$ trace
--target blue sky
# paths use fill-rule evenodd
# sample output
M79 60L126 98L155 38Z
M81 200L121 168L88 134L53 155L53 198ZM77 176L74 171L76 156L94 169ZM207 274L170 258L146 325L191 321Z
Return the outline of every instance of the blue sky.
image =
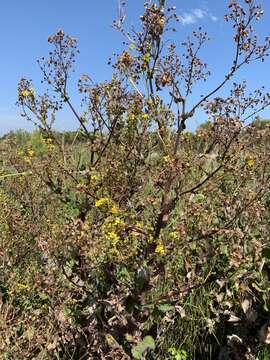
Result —
M62 27L65 32L77 38L81 52L78 59L77 68L77 73L88 73L96 81L104 80L110 78L111 71L107 61L114 51L121 49L122 37L118 32L112 29L111 24L117 13L117 0L42 0L11 0L1 1L0 10L1 55L0 60L0 77L1 81L0 94L0 135L15 128L29 128L29 124L19 115L19 110L15 105L17 93L17 83L21 77L28 77L38 84L41 76L35 60L47 54L49 50L46 38ZM179 43L193 30L201 26L208 31L211 38L209 45L203 53L203 57L208 63L213 73L208 82L196 90L191 100L195 100L218 82L223 76L224 69L228 69L230 56L233 50L230 40L231 33L230 28L223 20L223 16L226 11L227 0L191 0L187 1L177 0L170 0L170 4L177 6L177 12L182 18L175 40ZM270 92L269 75L270 59L264 63L254 64L239 73L237 80L247 80L251 89L264 85ZM265 15L262 21L258 23L257 32L263 38L270 33L270 0L257 0L262 4L265 11ZM127 24L136 24L138 16L142 13L144 0L129 0L127 7ZM58 119L59 128L72 128L73 124L72 115L65 111ZM206 119L199 113L195 120L189 125L191 129ZM266 111L263 115L270 118L270 112Z

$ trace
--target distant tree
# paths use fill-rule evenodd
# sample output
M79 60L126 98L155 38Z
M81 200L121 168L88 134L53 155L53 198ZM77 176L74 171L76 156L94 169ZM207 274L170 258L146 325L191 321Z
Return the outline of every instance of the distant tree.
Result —
M252 121L252 125L261 130L266 128L268 126L269 128L270 124L270 120L261 118L262 117L257 116L253 122Z

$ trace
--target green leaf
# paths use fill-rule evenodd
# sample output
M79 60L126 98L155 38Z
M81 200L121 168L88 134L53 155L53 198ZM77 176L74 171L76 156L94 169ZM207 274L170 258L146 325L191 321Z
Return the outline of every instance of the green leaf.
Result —
M264 302L264 303L263 307L266 312L270 311L269 310L268 305L268 300L269 302L268 296L264 293L262 297Z
M204 202L206 200L206 196L204 194L200 193L199 193L195 195L194 200L197 202Z
M143 342L147 348L151 349L152 350L156 349L155 348L155 340L151 337L153 336L146 336L143 340Z
M179 350L173 347L174 348L170 348L168 351L174 358L174 360L186 360L188 359L187 354L187 352L186 351L182 349L183 350L179 349Z
M270 248L268 247L269 248L264 248L262 251L262 256L267 259L270 260Z
M49 298L48 294L41 292L39 294L40 299L45 301L49 299Z
M162 312L166 312L173 311L175 309L174 306L173 306L169 304L161 304L157 306L158 310L160 310Z
M140 360L146 351L155 349L155 343L154 339L150 336L146 336L143 340L133 347L131 351L132 355L135 359Z
M19 325L15 327L15 329L16 333L19 337L23 335L24 331L24 327L23 324L19 324Z
M133 359L137 359L140 360L142 356L143 352L140 346L141 345L137 345L133 347L131 351L132 355L135 358Z
M64 314L68 317L70 317L72 314L72 309L70 309L70 308L66 306L65 308L64 306Z

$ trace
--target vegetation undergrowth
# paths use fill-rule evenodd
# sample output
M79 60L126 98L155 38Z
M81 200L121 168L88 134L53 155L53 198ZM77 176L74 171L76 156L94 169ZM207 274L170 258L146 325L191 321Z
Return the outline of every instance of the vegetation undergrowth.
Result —
M202 359L270 359L270 326L270 251L269 236L270 182L269 161L270 141L269 122L259 118L258 113L270 106L270 95L261 88L250 94L246 83L233 83L229 95L221 97L220 90L229 84L239 69L267 57L270 46L270 37L260 44L251 26L262 17L262 9L252 0L230 2L225 20L233 24L235 52L231 67L219 84L191 106L190 97L197 83L208 79L210 74L205 63L199 57L200 50L208 40L207 34L200 29L180 45L171 42L169 35L178 19L174 7L167 7L165 0L157 2L147 1L140 21L141 29L129 32L124 29L124 14L113 24L125 37L125 50L111 61L115 73L109 81L96 83L86 74L78 80L78 90L82 99L82 111L78 113L69 93L71 73L78 50L76 40L60 30L48 39L53 48L48 57L40 59L39 64L46 90L38 96L31 81L23 77L18 86L18 104L24 117L37 126L32 135L21 130L1 138L0 203L0 352L3 359L149 359L179 360ZM55 130L56 114L66 105L79 123L77 131L60 133ZM192 119L199 108L203 108L210 119L193 133L186 131L186 123Z

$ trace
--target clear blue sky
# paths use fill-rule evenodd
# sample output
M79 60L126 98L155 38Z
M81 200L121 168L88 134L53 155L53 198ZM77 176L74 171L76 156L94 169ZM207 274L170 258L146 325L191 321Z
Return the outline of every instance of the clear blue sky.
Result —
M107 60L113 52L121 49L122 36L110 27L117 12L117 0L25 0L2 0L0 7L0 30L1 42L0 75L1 82L0 93L0 135L15 128L29 128L29 124L19 116L19 110L15 105L17 93L17 83L21 77L28 77L33 79L34 83L38 83L40 78L36 59L48 53L47 37L62 27L65 32L77 38L81 52L78 59L77 73L89 73L94 80L99 81L110 77L111 71L107 64ZM230 27L223 21L223 16L226 11L227 0L191 0L187 1L170 0L170 4L175 4L182 21L179 25L179 32L175 40L180 43L189 32L201 26L208 31L212 40L203 55L213 71L211 79L194 94L194 99L218 82L223 76L223 72L229 65L229 55L233 52L230 40ZM264 85L270 91L269 75L270 59L264 63L260 63L244 70L238 76L239 80L247 80L251 89ZM270 33L270 0L258 0L263 6L265 13L263 20L258 24L258 32L263 38ZM129 24L136 23L138 16L142 13L144 0L129 0L127 8L127 20ZM59 117L59 128L72 128L72 116L67 112ZM204 120L200 114L197 118L189 127L194 128L199 122ZM270 113L266 112L263 116L267 117Z

